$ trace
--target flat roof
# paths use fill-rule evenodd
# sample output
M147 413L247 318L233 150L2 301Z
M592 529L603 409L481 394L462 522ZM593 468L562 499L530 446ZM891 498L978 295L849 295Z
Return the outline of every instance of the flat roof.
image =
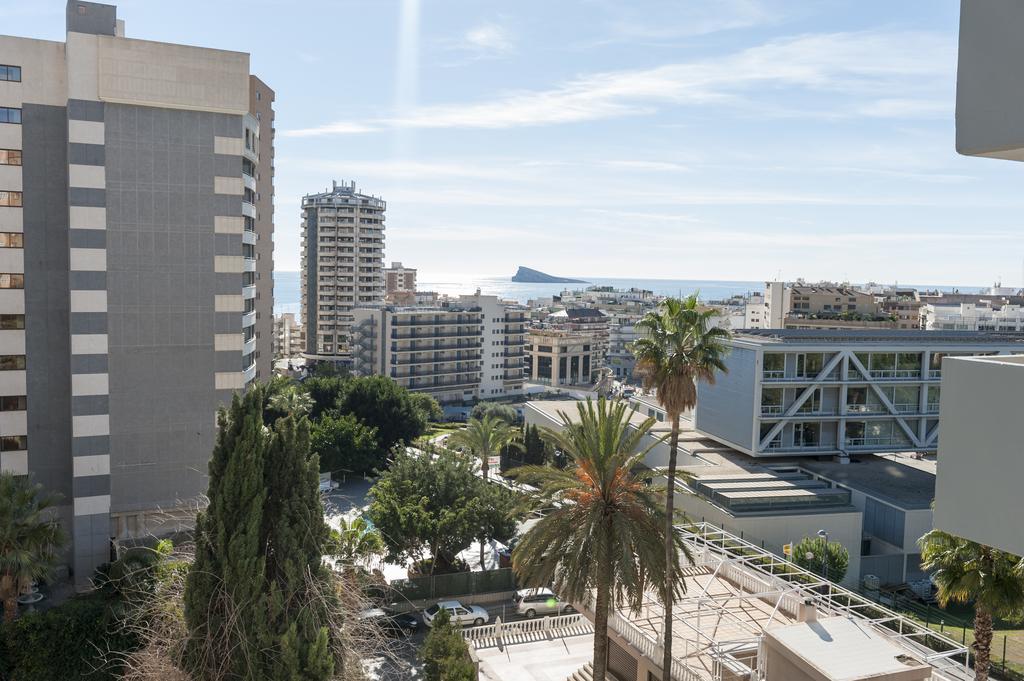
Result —
M559 412L564 412L573 420L577 414L577 405L586 401L580 400L532 400L525 403L525 408L533 409L547 417L560 426L562 422ZM630 410L627 404L627 410L631 412L630 419L630 425L639 426L650 417L635 410ZM656 421L651 429L651 433L657 433L659 437L664 433L670 431L670 423L666 421Z
M879 635L869 622L840 616L834 616L807 622L800 622L767 630L766 635L795 657L805 662L825 678L835 681L852 681L881 678L916 670L920 673L910 678L930 678L931 667L910 654L907 649L898 646Z
M811 461L799 461L794 464L851 489L862 492L905 510L922 510L930 508L935 495L935 475L925 470L873 455L859 458L852 458L850 463Z
M915 345L946 344L950 343L1006 345L1024 343L1024 334L1011 332L976 331L917 330L907 329L741 329L734 332L734 340L765 344L772 343L802 343L825 342L905 344Z

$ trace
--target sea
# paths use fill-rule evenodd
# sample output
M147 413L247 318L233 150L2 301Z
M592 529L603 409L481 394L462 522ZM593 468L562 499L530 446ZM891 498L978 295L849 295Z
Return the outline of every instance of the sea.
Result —
M478 288L483 295L494 295L524 303L531 299L541 298L559 294L564 290L578 290L590 286L610 286L616 288L639 288L653 291L657 295L682 297L696 292L703 301L724 300L733 296L763 291L765 281L680 280L593 277L580 284L542 284L513 282L510 277L480 277L468 276L439 279L422 279L417 281L417 289L451 295L474 293ZM301 288L299 271L274 271L275 314L291 312L300 315ZM957 287L907 284L920 290L940 290L949 292L955 289L963 293L981 292L985 287L961 286Z

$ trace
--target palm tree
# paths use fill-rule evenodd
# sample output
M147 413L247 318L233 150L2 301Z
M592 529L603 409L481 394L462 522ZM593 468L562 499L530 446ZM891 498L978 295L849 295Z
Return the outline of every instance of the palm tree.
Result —
M271 408L288 416L299 418L309 414L313 407L314 401L308 393L296 386L292 385L273 394L268 403Z
M340 517L338 529L331 529L328 552L347 569L353 568L357 563L366 561L385 552L385 545L379 533L365 518L360 516L349 520Z
M700 307L696 294L682 300L671 298L664 301L656 311L649 312L636 326L645 335L633 343L632 350L636 360L635 371L641 376L646 389L655 388L659 402L664 409L671 425L665 515L666 528L664 550L667 557L674 551L670 529L674 521L674 496L681 414L697 405L697 382L714 383L717 372L727 372L724 359L728 349L724 342L732 336L728 331L713 324L717 311ZM670 598L665 604L663 669L670 669L672 657L672 602Z
M654 418L630 428L630 412L624 403L612 403L602 399L578 403L578 417L575 421L563 412L559 413L564 428L558 433L544 429L544 437L569 457L570 463L564 470L545 466L527 466L513 471L517 479L540 488L541 501L556 508L529 530L513 551L513 567L524 584L531 586L552 586L561 597L576 602L590 602L591 592L595 592L594 679L604 679L607 666L607 624L610 606L640 609L646 591L653 586L665 602L669 600L663 592L667 585L673 596L685 590L679 556L680 552L690 558L679 533L666 521L660 490L648 484L656 471L639 471L648 448L640 451L641 443L654 423ZM670 530L669 543L677 549L668 556L664 551L666 527Z
M41 486L32 483L27 476L17 476L4 471L0 475L0 600L3 606L4 621L8 623L13 621L17 613L17 597L32 581L46 577L56 562L57 552L64 541L64 534L57 523L56 516L50 511L58 501L58 495L41 495Z
M993 632L993 617L1019 616L1024 606L1024 562L1020 557L937 530L933 530L920 538L922 568L929 571L936 586L939 603L945 608L950 602L961 603L974 602L974 665L976 681L984 681L989 678L990 654Z
M481 419L475 418L470 420L465 429L453 433L448 439L449 446L470 450L473 454L481 459L481 468L484 479L488 478L489 459L518 438L518 431L504 420L494 415L486 415Z

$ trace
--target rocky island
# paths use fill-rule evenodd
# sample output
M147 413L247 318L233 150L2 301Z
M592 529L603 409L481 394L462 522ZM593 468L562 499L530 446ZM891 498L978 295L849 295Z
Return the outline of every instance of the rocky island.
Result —
M526 267L520 266L510 281L522 283L589 283L583 280L554 276L535 270Z

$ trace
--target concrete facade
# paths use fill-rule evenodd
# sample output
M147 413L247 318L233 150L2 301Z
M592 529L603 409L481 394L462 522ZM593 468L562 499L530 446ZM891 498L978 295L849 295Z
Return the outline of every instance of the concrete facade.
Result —
M732 350L725 360L730 371L717 378L715 385L699 384L694 426L705 435L753 456L808 455L895 452L935 452L938 440L940 380L945 356L1012 353L1024 350L1024 335L893 330L783 330L750 330L736 335L729 343Z
M529 356L529 381L554 386L592 384L594 372L598 365L600 356L598 342L591 334L563 329L548 329L530 328L526 350Z
M935 526L942 530L1019 555L1024 555L1024 529L1019 522L997 522L999 518L1019 518L1024 510L1019 487L1024 471L1019 424L1021 406L1024 402L1024 355L977 358L959 358L948 361L944 366L942 407L943 433L940 445L935 510Z
M302 317L306 330L306 357L313 360L337 362L351 361L350 334L354 309L381 306L384 299L383 255L386 202L379 198L357 192L355 183L334 183L330 191L304 196L302 202Z
M114 6L87 2L68 2L66 43L0 36L0 63L20 66L20 81L0 81L0 105L18 109L20 123L0 123L1 192L18 191L20 205L0 208L0 345L6 351L0 385L1 468L32 477L65 498L59 510L72 539L67 562L79 586L87 583L96 566L111 559L112 541L160 531L156 517L184 517L206 485L206 465L213 443L217 408L256 378L255 311L244 302L257 298L270 309L274 294L247 276L256 271L255 243L273 238L270 211L258 228L245 222L246 157L250 176L260 164L259 121L249 113L248 54L125 38ZM19 151L20 166L10 165L11 151Z

